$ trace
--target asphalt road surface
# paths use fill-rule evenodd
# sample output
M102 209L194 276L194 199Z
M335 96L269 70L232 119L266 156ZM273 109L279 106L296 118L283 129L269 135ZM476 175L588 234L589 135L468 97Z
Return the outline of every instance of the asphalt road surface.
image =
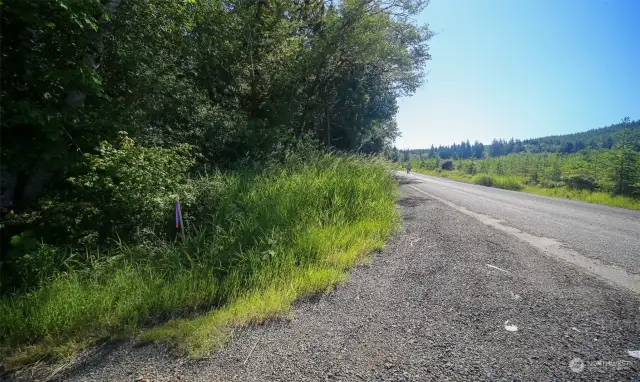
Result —
M290 319L276 320L262 326L237 330L227 347L214 351L207 359L189 360L176 357L162 345L135 346L132 341L104 347L58 377L65 380L322 381L536 380L567 380L640 381L640 360L634 357L640 349L640 296L636 287L640 258L640 213L488 188L417 175L402 176L398 205L403 214L404 229L390 240L384 250L373 255L370 263L357 267L347 281L326 295L296 303Z
M583 267L588 271L640 293L640 211L636 211L562 199L504 190L459 182L448 179L417 174L410 174L409 178L419 182L410 186L422 193L446 201L449 206L469 211L471 216L499 220L491 226L507 231L521 230L524 236L516 234L518 238L526 241L553 256L557 256ZM554 243L560 250L553 249Z

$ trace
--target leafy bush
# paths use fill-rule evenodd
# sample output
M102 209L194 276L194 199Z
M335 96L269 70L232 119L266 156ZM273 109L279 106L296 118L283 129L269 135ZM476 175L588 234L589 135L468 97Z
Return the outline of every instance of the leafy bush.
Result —
M100 145L97 154L85 154L80 175L68 178L71 189L40 201L38 213L14 217L13 222L19 223L25 218L36 222L37 228L33 234L52 244L69 244L81 248L88 245L104 245L110 240L128 242L139 239L147 232L159 233L158 227L167 227L177 197L189 202L194 196L187 193L189 173L195 162L188 154L189 146L182 146L172 149L153 147L149 148L136 146L133 140L123 133L116 148L104 140Z
M11 248L8 252L3 262L3 267L6 271L2 278L1 290L6 291L19 289L27 287L34 288L44 284L55 276L58 271L71 269L78 264L72 251L46 244L33 237L31 233L27 231L12 237L10 242Z
M489 187L493 187L493 176L486 174L479 174L472 177L472 181L473 183Z
M66 341L85 341L127 333L140 326L202 308L230 304L249 293L260 293L284 284L288 293L307 293L322 291L341 278L343 270L352 265L363 253L381 245L395 225L394 195L395 185L383 162L367 158L322 156L309 163L295 160L263 172L214 173L191 181L190 190L196 201L185 207L185 212L194 219L184 240L159 241L118 248L105 255L94 248L87 251L87 257L95 260L83 267L57 274L50 282L29 293L0 299L0 344L11 346L13 351L48 338L38 352L52 352ZM207 333L218 328L208 327L202 330Z
M511 176L500 176L485 174L479 174L474 176L471 180L473 183L485 186L517 191L521 190L524 186L521 179L519 177Z
M556 181L545 179L541 180L537 183L540 187L553 189L554 188L560 188L565 186L565 183L564 183L560 181Z
M69 188L50 197L41 199L36 211L7 215L7 224L15 226L25 226L29 228L12 238L3 269L3 293L8 290L27 289L40 285L57 272L78 266L78 261L69 261L88 247L109 248L118 243L140 242L146 237L165 236L176 229L170 230L175 202L178 197L189 207L196 197L189 173L194 163L188 153L189 147L183 146L172 149L138 147L126 134L121 134L118 147L103 141L95 154L85 154L85 160L78 176L68 178Z
M521 179L515 176L496 176L493 181L493 187L510 190L517 191L521 190L524 186Z
M477 166L475 162L476 161L471 161L465 166L465 173L473 175L477 173Z
M567 176L563 179L569 189L583 190L594 191L597 189L597 184L594 178L587 175L581 174L572 174Z

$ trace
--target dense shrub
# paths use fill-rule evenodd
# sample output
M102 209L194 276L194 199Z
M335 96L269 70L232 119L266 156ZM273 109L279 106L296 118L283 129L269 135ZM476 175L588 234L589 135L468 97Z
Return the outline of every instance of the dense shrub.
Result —
M640 153L633 153L627 148L622 147L618 149L583 149L577 153L566 155L554 153L520 153L482 159L462 159L462 171L456 172L443 171L439 168L434 171L423 167L427 173L466 181L470 180L477 184L513 190L522 190L525 183L528 187L525 191L544 195L562 197L625 208L640 209ZM434 165L438 162L438 157L421 161ZM474 170L477 175L468 178Z
M384 163L367 158L322 156L310 162L292 161L264 172L214 173L194 180L191 185L196 202L184 210L194 218L184 239L173 241L159 241L121 247L101 255L94 247L86 252L93 261L73 270L55 275L51 281L29 293L0 299L0 343L16 347L48 337L57 345L68 339L83 340L123 333L157 318L231 301L252 291L263 291L282 282L288 283L288 290L317 291L336 281L344 268L354 263L358 256L378 245L391 232L396 220L393 197L395 186ZM192 208L203 207L193 214Z
M30 219L36 224L35 233L48 242L55 244L71 244L82 247L86 245L103 245L109 240L129 241L140 238L145 233L158 233L157 228L166 226L177 197L183 197L187 202L193 197L187 193L189 174L194 162L188 155L188 145L173 149L137 147L132 139L122 134L116 147L105 141L101 143L97 155L85 154L81 174L67 179L70 186L68 190L59 193L53 197L40 200L37 212L14 217L14 222L18 223L23 219Z
M11 239L10 247L4 261L2 291L28 288L38 285L57 271L70 269L86 263L91 259L78 260L87 247L106 249L114 247L118 243L142 242L146 238L164 237L171 232L173 210L178 197L188 206L193 203L197 195L189 175L194 162L189 155L189 147L183 146L172 149L138 147L126 134L122 134L116 147L106 142L102 142L96 155L87 154L77 176L68 178L68 188L50 197L41 199L35 211L8 215L7 224L15 226L25 226L29 228Z
M553 189L554 188L560 188L566 185L565 184L565 183L561 181L555 181L547 179L543 179L538 182L531 182L531 184L537 185L541 186L540 187Z
M517 191L521 190L524 186L520 178L515 176L496 176L493 182L493 187L510 190Z
M478 174L471 179L473 183L489 187L493 187L493 176L486 174Z
M485 186L517 191L521 190L524 186L521 179L517 177L513 176L501 176L485 174L479 174L474 176L471 180L473 183Z
M477 166L475 162L476 161L471 161L465 166L465 173L473 175L477 173Z
M597 189L597 184L594 178L587 175L581 174L572 174L567 176L563 179L569 189L583 190L594 191Z
M425 160L420 161L420 168L423 168L431 171L440 170L440 167L436 158L433 159Z

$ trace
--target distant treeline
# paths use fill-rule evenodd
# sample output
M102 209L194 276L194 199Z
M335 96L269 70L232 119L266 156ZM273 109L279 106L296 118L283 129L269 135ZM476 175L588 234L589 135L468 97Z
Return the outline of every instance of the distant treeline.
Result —
M432 146L428 149L399 150L395 147L391 153L391 159L395 161L406 161L414 159L421 159L438 157L442 159L459 158L465 159L472 158L497 157L515 153L525 152L530 153L574 153L584 149L611 149L620 144L626 131L626 138L636 152L640 152L640 120L632 121L626 117L622 122L605 127L578 133L521 140L512 138L508 140L502 139L494 139L488 146L476 140L472 145L469 140L447 146Z

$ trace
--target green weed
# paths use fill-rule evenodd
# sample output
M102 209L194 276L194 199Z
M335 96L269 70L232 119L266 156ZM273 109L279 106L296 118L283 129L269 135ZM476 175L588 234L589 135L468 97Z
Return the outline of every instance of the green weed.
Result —
M7 366L12 367L43 357L57 358L66 356L98 340L116 338L137 333L141 328L156 327L143 333L141 339L148 341L167 341L191 355L201 355L223 340L229 328L256 322L287 313L291 302L299 297L324 291L345 278L344 272L368 252L381 246L398 222L394 205L395 187L384 161L356 156L323 156L310 163L294 162L259 173L216 174L202 178L194 187L203 207L195 216L205 216L187 227L188 237L170 242L152 242L119 249L87 268L60 273L36 290L0 300L0 341ZM193 318L194 314L204 310L210 313Z
M540 195L577 200L589 203L611 206L636 210L640 210L640 199L636 199L628 197L616 195L611 195L607 193L599 192L591 192L587 190L581 190L569 189L564 187L556 188L544 188L533 186L527 186L522 191Z
M510 190L518 191L524 188L522 181L519 177L513 176L501 176L485 174L479 174L471 177L471 182L476 184L503 189Z

